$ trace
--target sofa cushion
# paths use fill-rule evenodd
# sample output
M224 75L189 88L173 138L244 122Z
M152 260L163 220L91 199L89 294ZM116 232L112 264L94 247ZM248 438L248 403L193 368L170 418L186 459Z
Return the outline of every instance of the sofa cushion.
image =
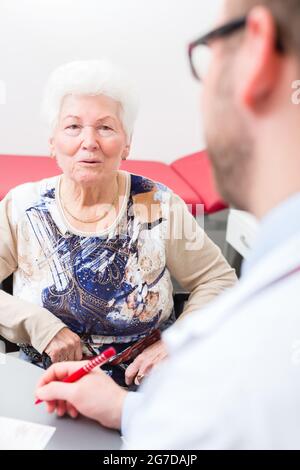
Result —
M227 207L215 188L214 178L212 172L211 166L206 151L202 151L178 159L171 164L171 168L183 179L186 181L203 202L205 211L208 214L214 213Z
M56 164L55 160L48 157L25 156L15 155L0 155L0 201L6 195L9 190L18 185L28 182L32 182L57 175L61 173L61 171Z

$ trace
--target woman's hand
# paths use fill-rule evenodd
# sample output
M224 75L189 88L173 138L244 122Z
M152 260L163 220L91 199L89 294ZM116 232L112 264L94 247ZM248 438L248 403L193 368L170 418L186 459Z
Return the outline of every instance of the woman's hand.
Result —
M58 332L50 342L47 346L44 352L49 355L53 363L65 361L72 360L78 361L82 359L82 349L80 340L79 336L66 327Z
M125 374L125 380L127 385L129 385L134 381L138 385L144 376L148 374L152 368L154 366L167 357L167 350L165 345L163 341L159 340L145 349L142 353L138 355L134 361L127 367Z
M120 429L123 404L127 392L116 384L112 379L99 369L94 370L74 383L66 383L60 382L66 377L86 364L89 361L82 361L80 362L65 362L52 365L44 374L39 381L36 390L36 397L46 402L47 410L50 413L56 412L60 417L67 414L73 418L77 417L79 413L87 417L95 420L104 426L116 429Z

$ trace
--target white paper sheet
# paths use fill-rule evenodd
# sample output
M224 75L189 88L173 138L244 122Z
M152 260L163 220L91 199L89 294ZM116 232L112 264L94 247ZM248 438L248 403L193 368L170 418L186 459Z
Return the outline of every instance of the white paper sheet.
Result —
M49 426L3 417L0 416L0 450L40 450L44 449L54 433L56 429L55 427Z

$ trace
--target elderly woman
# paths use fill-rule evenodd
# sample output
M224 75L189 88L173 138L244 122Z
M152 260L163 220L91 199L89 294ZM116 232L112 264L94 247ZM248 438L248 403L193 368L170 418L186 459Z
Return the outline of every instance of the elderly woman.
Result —
M81 61L67 64L54 71L46 88L44 104L51 127L50 150L62 171L60 176L22 185L12 190L0 204L0 282L12 273L14 274L14 296L0 291L0 333L9 340L20 344L26 358L36 363L51 361L79 360L84 356L95 355L112 343L119 353L156 329L162 330L174 321L171 274L191 293L182 315L187 315L201 307L235 282L235 275L215 245L208 238L190 214L182 200L166 187L147 178L120 170L121 161L128 157L136 112L136 101L131 86L119 70L105 61ZM158 340L142 351L128 367L128 361L120 366L108 367L108 372L121 384L130 384L137 376L141 377L154 365L166 356L164 344Z

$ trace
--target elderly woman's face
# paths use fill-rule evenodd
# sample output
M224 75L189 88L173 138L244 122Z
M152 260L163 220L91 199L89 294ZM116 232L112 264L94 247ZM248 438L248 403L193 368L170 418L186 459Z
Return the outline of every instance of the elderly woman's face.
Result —
M58 123L50 142L51 148L57 159L58 164L66 176L79 183L97 183L100 179L109 177L119 168L122 157L128 157L129 147L120 117L120 104L111 98L103 95L94 96L74 95L68 95L64 98L61 108Z

